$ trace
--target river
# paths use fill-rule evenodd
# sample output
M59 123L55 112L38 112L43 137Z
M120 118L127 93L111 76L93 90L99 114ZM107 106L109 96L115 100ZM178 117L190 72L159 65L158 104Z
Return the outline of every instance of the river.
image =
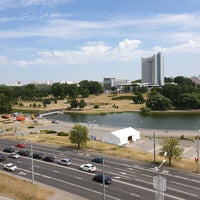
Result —
M94 115L72 114L57 114L46 116L45 118L49 120L56 120L69 122L80 123L84 123L91 124L91 123L104 126L122 127L128 127L148 129L153 129L176 130L200 130L200 113L178 113L180 112L172 113L157 113L145 116L140 114L141 113L130 112L126 112L124 113L118 113L99 115Z

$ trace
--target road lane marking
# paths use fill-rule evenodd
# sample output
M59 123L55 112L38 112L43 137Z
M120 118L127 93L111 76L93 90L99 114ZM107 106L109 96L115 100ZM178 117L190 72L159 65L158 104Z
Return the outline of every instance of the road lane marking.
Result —
M174 184L184 186L190 188L199 190L199 188L197 187L191 186L186 184L180 183L173 181L171 182L174 183Z
M140 195L134 194L135 193L130 193L131 196L132 194L132 196L140 198Z
M82 180L82 178L80 177L74 177L77 179Z
M177 192L178 192L192 196L196 197L197 195L186 192L176 189L169 187L166 188Z

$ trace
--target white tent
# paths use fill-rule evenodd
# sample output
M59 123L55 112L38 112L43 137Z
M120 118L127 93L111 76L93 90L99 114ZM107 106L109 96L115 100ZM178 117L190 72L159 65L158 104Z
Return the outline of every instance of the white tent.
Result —
M131 127L127 127L129 128L126 128L111 132L112 133L107 133L102 136L102 142L103 142L119 145L119 146L127 144L130 142L135 141L139 139L140 139L140 132Z

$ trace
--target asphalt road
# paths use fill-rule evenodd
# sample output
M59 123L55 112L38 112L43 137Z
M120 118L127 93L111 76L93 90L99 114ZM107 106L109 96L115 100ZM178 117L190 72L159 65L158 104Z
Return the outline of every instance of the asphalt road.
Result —
M108 156L104 156L105 162L104 169L105 173L112 177L113 181L110 185L104 187L101 183L94 182L92 179L95 174L102 171L102 164L96 164L97 168L97 172L91 173L84 172L79 170L79 166L84 163L89 163L93 157L100 156L94 153L91 153L67 149L66 147L59 147L57 148L45 145L33 144L33 150L36 151L42 152L46 155L55 155L57 160L58 159L65 157L71 158L72 165L68 167L64 167L54 163L49 163L42 161L34 160L34 181L40 182L46 184L82 197L86 199L101 200L104 194L107 200L120 200L139 199L144 200L155 199L156 192L153 185L153 178L158 176L159 174L155 169L154 165L137 162L125 159L112 157ZM165 200L171 200L175 199L180 200L195 200L199 199L200 193L199 187L200 181L200 176L196 174L188 173L176 170L170 169L164 166L161 171L160 175L166 178L166 191L164 191L165 196ZM31 170L32 162L31 158L21 157L21 158L14 160L8 157L6 163L11 162L15 163L19 169L13 174L32 180L33 175ZM8 146L16 144L15 141L0 139L0 145L1 149ZM26 148L30 149L30 145ZM5 162L1 162L2 166Z

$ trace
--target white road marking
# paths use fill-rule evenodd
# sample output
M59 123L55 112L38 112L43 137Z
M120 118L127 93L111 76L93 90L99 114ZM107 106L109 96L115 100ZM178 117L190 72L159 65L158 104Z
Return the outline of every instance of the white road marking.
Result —
M139 197L138 198L141 196L133 193L131 193L129 194L135 197Z

